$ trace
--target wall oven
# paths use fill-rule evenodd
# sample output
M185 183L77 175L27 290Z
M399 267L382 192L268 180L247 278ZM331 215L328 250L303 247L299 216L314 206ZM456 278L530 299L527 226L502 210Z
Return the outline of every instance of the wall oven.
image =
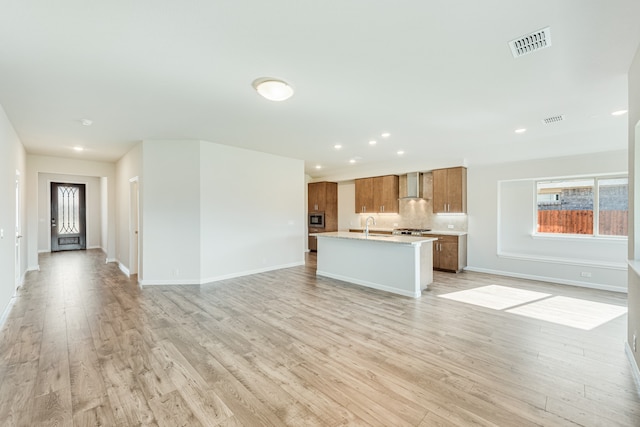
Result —
M311 228L325 228L325 216L324 212L310 212L308 218L308 227Z

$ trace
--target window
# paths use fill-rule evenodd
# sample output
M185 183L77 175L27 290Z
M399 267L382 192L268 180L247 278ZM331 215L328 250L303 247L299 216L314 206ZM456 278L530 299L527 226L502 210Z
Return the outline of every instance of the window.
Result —
M593 178L586 178L537 181L537 233L609 236L627 236L628 199L628 177Z

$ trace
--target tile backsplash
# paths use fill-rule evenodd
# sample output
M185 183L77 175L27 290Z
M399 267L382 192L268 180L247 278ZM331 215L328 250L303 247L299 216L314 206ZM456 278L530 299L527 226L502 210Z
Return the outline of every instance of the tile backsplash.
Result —
M433 187L432 182L433 178L431 172L423 173L421 182L422 188L422 199L400 199L399 204L399 214L358 214L360 227L364 227L366 219L370 216L374 217L376 221L376 228L424 228L442 231L467 231L467 214L450 214L452 215L441 214L437 215L433 213L432 205L433 201L432 192ZM406 193L406 176L400 176L400 186L399 191L401 196ZM454 228L448 228L451 224Z

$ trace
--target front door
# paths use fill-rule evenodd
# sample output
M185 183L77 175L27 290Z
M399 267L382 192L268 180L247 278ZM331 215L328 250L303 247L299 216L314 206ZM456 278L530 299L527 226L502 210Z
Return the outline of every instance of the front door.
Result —
M51 251L73 250L86 249L86 229L85 184L77 184L55 183L51 182Z

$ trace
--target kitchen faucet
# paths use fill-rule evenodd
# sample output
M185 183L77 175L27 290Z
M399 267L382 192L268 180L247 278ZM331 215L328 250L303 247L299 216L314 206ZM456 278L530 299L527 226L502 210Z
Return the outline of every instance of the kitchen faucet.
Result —
M366 218L365 225L365 238L368 239L369 233L369 221L371 218L373 225L376 225L376 222L374 217L372 216L370 216Z

